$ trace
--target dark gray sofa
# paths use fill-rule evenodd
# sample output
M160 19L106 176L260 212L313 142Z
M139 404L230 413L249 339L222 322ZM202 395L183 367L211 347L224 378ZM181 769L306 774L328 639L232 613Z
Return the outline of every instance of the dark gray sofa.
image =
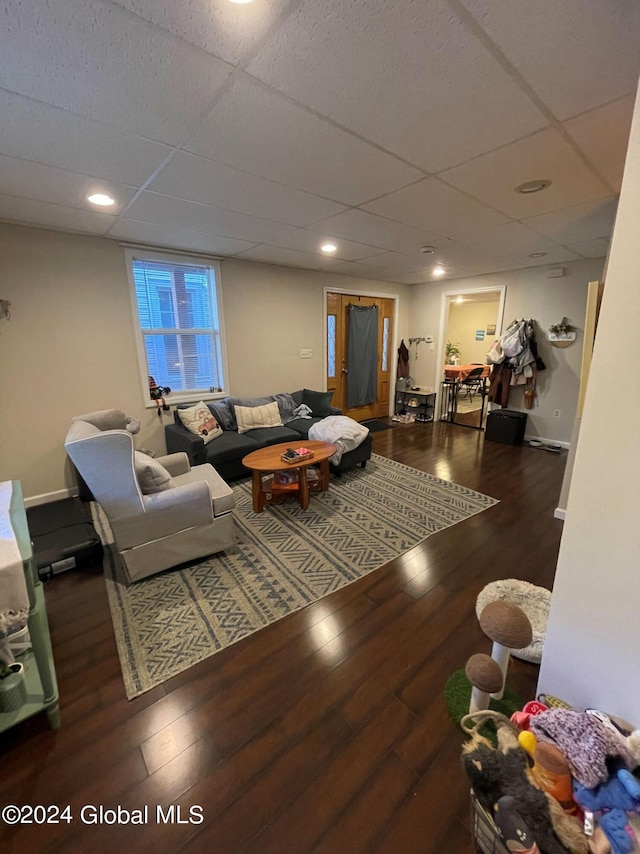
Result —
M208 402L207 405L223 430L222 435L205 445L201 437L189 431L181 422L177 410L191 404L178 405L174 411L174 424L165 426L167 453L186 452L192 466L209 462L225 481L229 481L247 476L251 473L242 464L242 458L254 450L274 444L288 443L294 446L302 440L307 439L310 426L328 415L341 415L341 410L329 404L330 394L302 389L290 394L277 394L262 398L228 398ZM256 406L277 401L284 426L256 429L243 433L238 432L234 406ZM358 464L364 467L372 452L372 441L370 433L357 448L344 454L338 466L331 465L331 471L337 474ZM313 417L291 419L291 397L296 407L304 403L312 409Z

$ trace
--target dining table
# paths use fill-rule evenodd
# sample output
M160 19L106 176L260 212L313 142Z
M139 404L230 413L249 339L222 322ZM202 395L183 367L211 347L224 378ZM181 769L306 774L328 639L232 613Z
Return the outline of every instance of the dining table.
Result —
M462 381L466 379L470 372L479 367L483 369L479 377L482 378L490 376L490 365L470 364L466 364L464 365L445 365L444 370L445 378L449 380L455 380Z

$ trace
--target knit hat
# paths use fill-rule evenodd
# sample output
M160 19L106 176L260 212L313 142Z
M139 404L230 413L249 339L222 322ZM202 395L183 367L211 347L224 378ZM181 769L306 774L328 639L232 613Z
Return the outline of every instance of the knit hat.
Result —
M633 757L624 740L606 727L595 717L584 712L555 708L531 718L530 729L539 741L551 742L559 748L566 758L573 777L584 786L589 789L608 779L610 772L606 765L606 759L610 757L620 757L628 767L633 768L635 763Z

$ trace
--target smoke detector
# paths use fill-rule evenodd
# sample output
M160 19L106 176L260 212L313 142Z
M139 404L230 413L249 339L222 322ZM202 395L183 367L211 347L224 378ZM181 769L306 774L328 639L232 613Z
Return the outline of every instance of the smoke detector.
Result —
M433 254L435 250L433 246L428 245L424 245L420 247L420 250L421 254Z

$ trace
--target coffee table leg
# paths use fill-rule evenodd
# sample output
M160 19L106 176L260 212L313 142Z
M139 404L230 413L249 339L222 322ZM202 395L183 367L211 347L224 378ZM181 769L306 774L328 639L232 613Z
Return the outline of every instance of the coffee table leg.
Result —
M303 510L309 509L309 492L307 476L307 467L303 466L299 471L299 498L300 504Z
M262 487L262 471L254 470L252 474L252 492L253 510L256 514L263 511L265 504L265 496Z
M330 471L329 460L327 459L320 462L320 485L321 491L327 491L329 488Z

